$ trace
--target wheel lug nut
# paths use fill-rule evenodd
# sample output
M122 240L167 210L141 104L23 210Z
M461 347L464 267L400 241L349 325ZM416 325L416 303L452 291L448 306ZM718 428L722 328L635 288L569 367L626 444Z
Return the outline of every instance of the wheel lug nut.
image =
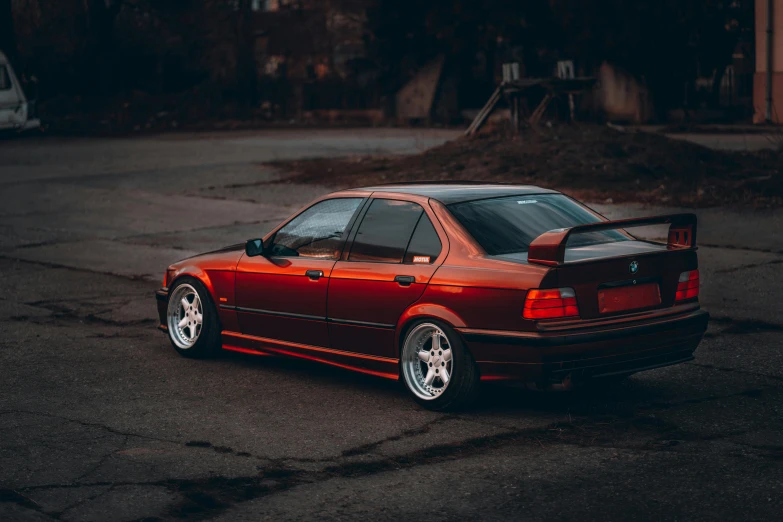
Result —
M436 369L436 373L439 373L439 370Z
M442 362L442 366L445 366L445 362Z
M442 355L442 351L439 351L439 355Z
M430 362L429 365L431 367L434 365Z

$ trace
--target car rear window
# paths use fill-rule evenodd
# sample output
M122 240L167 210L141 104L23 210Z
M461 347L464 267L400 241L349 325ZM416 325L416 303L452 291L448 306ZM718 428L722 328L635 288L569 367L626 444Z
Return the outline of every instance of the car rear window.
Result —
M531 242L543 233L552 230L599 222L602 220L581 204L561 194L539 194L486 199L449 205L449 210L489 255L499 255L526 252ZM569 239L568 246L573 247L627 240L631 238L623 232L612 230L572 235Z

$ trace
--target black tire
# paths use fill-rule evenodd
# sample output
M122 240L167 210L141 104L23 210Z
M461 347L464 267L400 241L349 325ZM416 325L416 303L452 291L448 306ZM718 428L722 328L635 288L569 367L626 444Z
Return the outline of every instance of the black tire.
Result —
M178 279L169 291L169 301L167 305L167 318L168 336L172 345L181 356L200 359L215 357L221 353L222 346L221 331L216 307L209 292L203 284L195 278L187 276ZM184 285L188 285L196 291L201 302L203 316L201 330L194 344L188 348L179 347L173 336L171 324L168 319L168 312L173 303L170 302L172 297L176 295L177 289Z
M431 319L422 319L414 322L406 330L401 343L400 354L400 373L402 382L409 393L417 403L427 409L435 411L454 411L466 409L475 404L480 394L480 375L475 361L459 335L452 327L442 321ZM452 374L448 386L437 396L427 399L422 398L412 389L402 365L405 364L405 349L406 343L416 328L427 323L437 326L445 335L451 348L452 358Z

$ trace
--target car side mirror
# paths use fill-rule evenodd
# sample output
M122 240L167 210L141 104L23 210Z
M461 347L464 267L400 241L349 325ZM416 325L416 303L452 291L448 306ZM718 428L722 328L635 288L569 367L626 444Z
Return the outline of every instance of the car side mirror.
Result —
M251 239L246 242L245 248L245 252L248 257L260 256L264 254L264 247L262 239Z

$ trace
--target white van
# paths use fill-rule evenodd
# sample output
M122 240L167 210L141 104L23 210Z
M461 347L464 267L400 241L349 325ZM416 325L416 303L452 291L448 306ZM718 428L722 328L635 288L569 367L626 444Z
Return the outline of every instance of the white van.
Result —
M22 87L5 55L0 51L0 131L11 130L23 131L40 127L40 120L34 117L33 110L34 104L28 102Z

